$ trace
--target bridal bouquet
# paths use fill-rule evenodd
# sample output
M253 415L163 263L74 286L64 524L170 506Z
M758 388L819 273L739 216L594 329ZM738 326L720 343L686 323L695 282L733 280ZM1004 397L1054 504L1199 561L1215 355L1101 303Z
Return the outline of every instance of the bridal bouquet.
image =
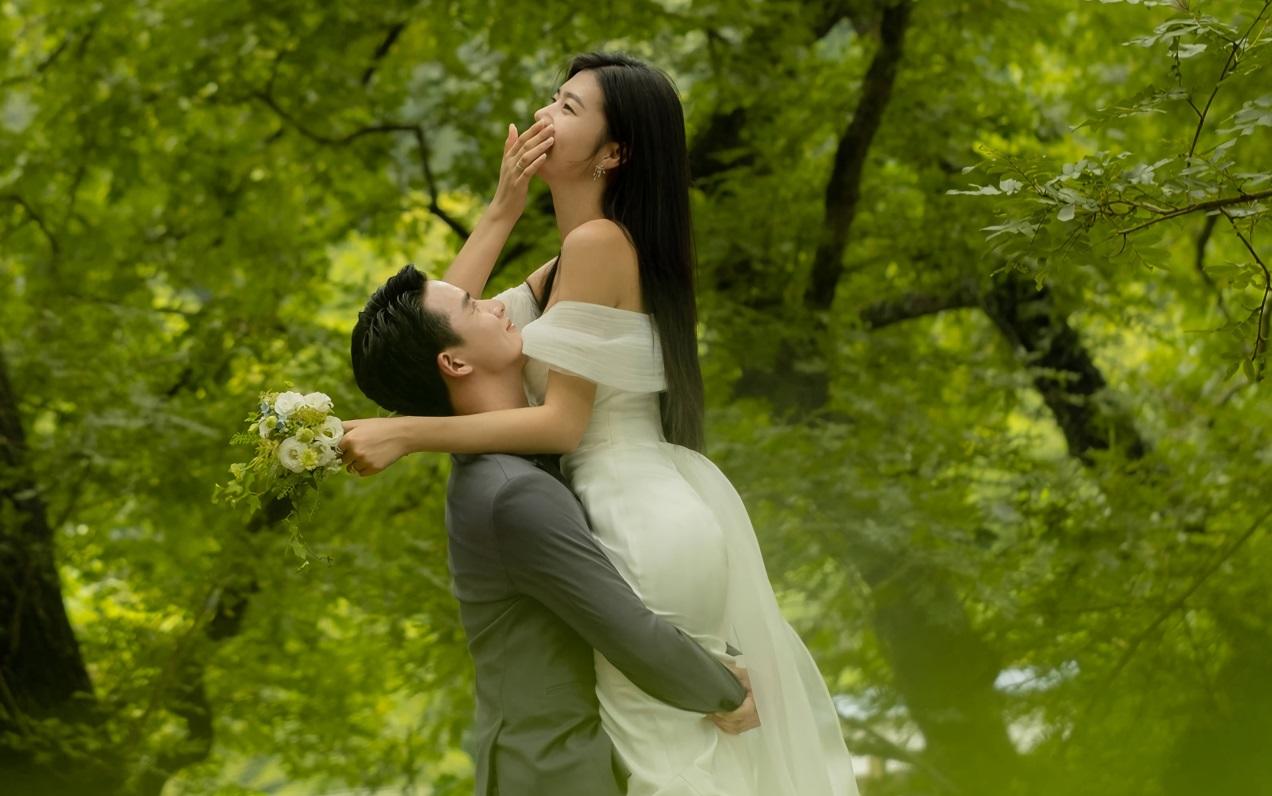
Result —
M245 418L246 430L232 436L230 444L254 448L254 455L249 461L232 464L229 469L232 477L228 484L215 486L212 501L235 506L244 505L251 511L260 510L263 499L290 499L293 503L287 519L292 528L291 547L296 554L307 561L310 553L295 523L296 507L304 491L316 487L327 475L343 469L338 445L343 435L343 422L332 413L332 399L321 391L304 394L292 391L262 393L257 411Z

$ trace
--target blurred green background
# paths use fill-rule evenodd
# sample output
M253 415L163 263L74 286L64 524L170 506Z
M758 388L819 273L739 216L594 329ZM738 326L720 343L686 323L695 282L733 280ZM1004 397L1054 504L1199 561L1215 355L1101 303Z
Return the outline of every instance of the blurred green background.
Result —
M324 390L344 419L378 414L351 382L347 336L370 291L407 261L440 275L493 192L503 132L548 100L573 52L622 49L668 70L682 92L691 146L710 453L746 499L786 613L807 641L836 695L865 796L1272 794L1271 413L1265 375L1272 147L1272 14L1266 2L919 1L318 2L5 0L0 10L0 754L4 793L200 794L471 793L471 672L448 583L441 511L448 460L419 454L370 479L331 478L305 534L330 561L299 570L275 515L244 519L209 500L243 450L226 445L264 389ZM501 261L493 287L511 285L557 251L549 199L538 187Z

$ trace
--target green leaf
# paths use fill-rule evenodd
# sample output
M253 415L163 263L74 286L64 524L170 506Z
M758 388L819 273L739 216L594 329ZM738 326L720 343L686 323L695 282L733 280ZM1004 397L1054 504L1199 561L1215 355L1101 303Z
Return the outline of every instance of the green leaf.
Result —
M1257 380L1256 370L1252 360L1248 357L1243 357L1241 361L1241 368L1249 383L1255 383Z

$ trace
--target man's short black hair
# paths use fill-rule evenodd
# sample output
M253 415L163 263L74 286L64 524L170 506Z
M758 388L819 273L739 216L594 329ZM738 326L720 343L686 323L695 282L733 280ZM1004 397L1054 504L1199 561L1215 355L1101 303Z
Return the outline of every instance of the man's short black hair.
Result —
M447 387L437 364L437 357L444 349L462 343L462 338L455 332L446 316L427 310L424 303L429 279L409 263L376 291L360 313L351 337L351 360L356 383L363 393L382 408L400 415L445 416L454 414Z

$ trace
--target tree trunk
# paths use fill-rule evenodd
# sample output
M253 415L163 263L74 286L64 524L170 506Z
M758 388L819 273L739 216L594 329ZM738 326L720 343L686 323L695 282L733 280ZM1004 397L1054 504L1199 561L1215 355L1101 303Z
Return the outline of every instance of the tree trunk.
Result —
M871 590L874 606L872 623L899 692L903 695L910 717L921 729L925 745L923 761L942 776L956 792L971 795L1011 793L1021 771L1021 758L1009 737L1003 715L1003 697L993 686L1003 665L996 652L978 636L945 573L932 567L915 567L898 551L862 551L862 556L874 556L873 566L858 566Z
M1105 380L1065 315L1056 305L1049 288L1040 288L1012 271L997 279L984 301L984 310L1011 344L1025 353L1029 365L1035 369L1034 384L1065 436L1070 454L1088 464L1092 463L1091 452L1098 450L1118 450L1128 458L1137 459L1145 455L1147 447L1130 417L1118 407L1106 389Z
M69 755L63 741L77 741L100 730L101 722L90 679L65 609L55 557L55 547L43 497L30 467L18 403L3 356L0 352L0 734L0 773L12 793L84 793L92 782L92 792L105 793L118 785L118 768L108 752L95 759Z

